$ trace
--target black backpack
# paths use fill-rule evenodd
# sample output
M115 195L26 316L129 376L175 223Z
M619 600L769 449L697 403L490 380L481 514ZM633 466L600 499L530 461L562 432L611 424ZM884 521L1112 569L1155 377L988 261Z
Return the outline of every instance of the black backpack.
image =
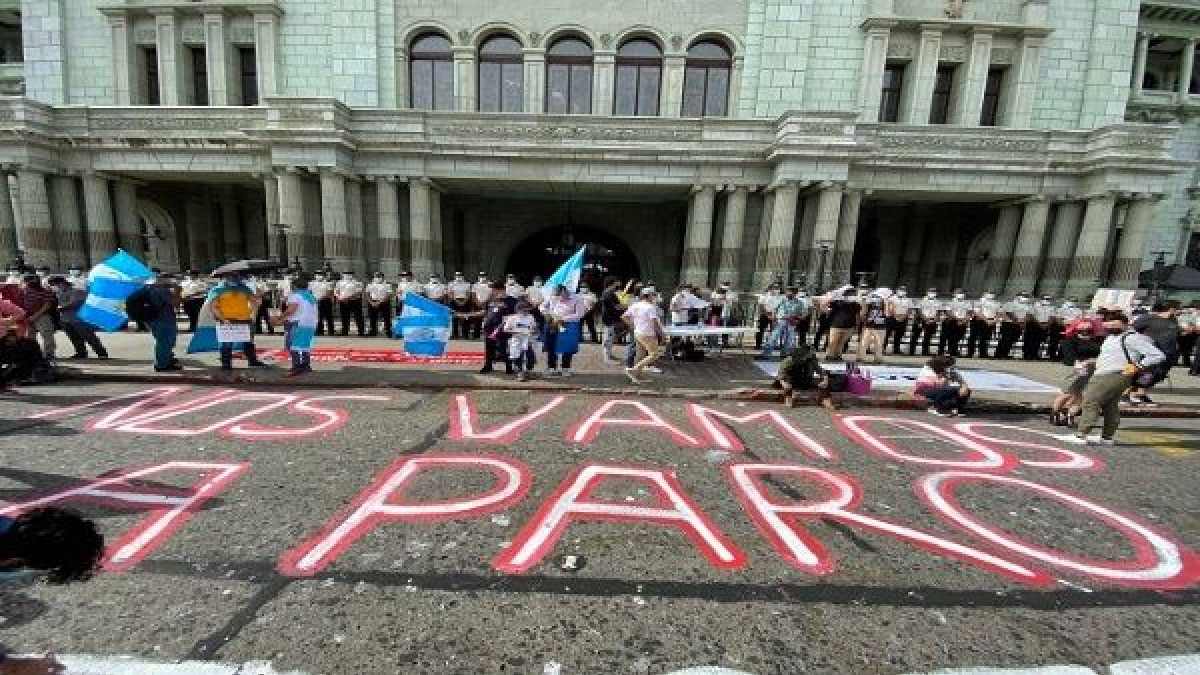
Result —
M136 291L127 298L125 302L125 310L130 319L137 322L144 323L149 321L154 318L154 313L153 298L150 289L144 287Z

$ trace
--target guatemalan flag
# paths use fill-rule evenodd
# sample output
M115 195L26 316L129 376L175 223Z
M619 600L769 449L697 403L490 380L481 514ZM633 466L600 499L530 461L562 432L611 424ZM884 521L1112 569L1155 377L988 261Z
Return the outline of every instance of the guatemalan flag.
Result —
M192 335L187 351L188 354L219 351L221 346L217 336L217 323L213 308L214 302L224 294L239 294L244 296L244 300L253 310L255 301L255 294L244 284L223 282L208 292L206 299L198 314L196 328Z
M395 319L393 334L403 338L403 350L409 355L441 357L445 355L451 330L452 316L451 310L445 306L414 293L405 296L401 315Z
M583 269L586 246L582 247L555 272L547 279L544 285L548 288L559 286L564 286L573 294L577 293Z
M94 267L88 274L88 294L84 304L78 312L78 318L108 332L124 329L129 319L125 311L125 300L154 276L153 272L140 261L120 248L116 253Z

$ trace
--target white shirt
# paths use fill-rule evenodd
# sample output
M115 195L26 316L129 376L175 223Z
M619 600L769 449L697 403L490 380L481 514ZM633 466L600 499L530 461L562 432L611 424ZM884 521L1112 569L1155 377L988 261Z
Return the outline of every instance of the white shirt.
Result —
M374 281L366 286L366 293L371 301L378 303L388 300L393 292L392 286L385 281Z
M1130 330L1123 334L1108 336L1102 344L1100 354L1096 362L1095 375L1120 373L1131 362L1143 366L1152 366L1164 362L1166 357L1154 344L1148 336Z
M579 294L585 302L586 309L589 311L594 308L598 301L597 295L589 290Z
M893 296L888 301L893 317L902 319L907 317L909 312L913 306L913 302L911 298L907 297Z
M989 320L995 320L1001 308L1000 303L993 299L984 298L980 300L977 306L978 311L982 318Z
M193 296L205 294L208 289L208 284L201 280L193 278L185 278L181 283L181 297L185 299Z
M287 299L287 305L298 307L293 315L288 319L296 322L302 326L316 325L318 312L316 306L299 293L290 293Z
M490 299L491 295L490 282L486 281L479 281L472 285L472 293L479 304L484 304Z
M315 280L310 283L309 288L312 293L317 300L321 300L328 297L332 290L332 284L325 280Z
M537 326L535 318L531 315L512 314L504 318L503 329L504 332L516 335L528 336L532 335Z
M1034 315L1036 320L1040 323L1048 323L1055 314L1055 308L1048 302L1040 301L1034 304Z
M782 299L783 295L779 293L772 291L760 295L758 303L763 310L768 313L774 313Z
M512 298L519 298L525 291L524 287L514 281L508 281L506 284L506 294Z
M971 309L971 302L965 299L954 298L947 305L947 309L955 319L966 319Z
M536 306L539 306L545 301L544 287L536 283L525 289L525 293L527 298L530 303Z
M463 279L456 278L448 284L448 289L451 297L457 300L466 299L471 292L471 284Z
M639 300L627 309L623 316L630 319L633 323L635 336L645 337L658 336L659 310L657 306L644 300Z
M414 281L403 281L398 284L397 292L397 296L402 302L408 294L422 295L424 290L424 286L418 282Z
M927 296L920 301L918 305L922 319L929 321L935 320L939 312L943 310L943 305L939 298L930 298Z
M440 282L431 282L425 285L425 295L430 299L439 301L445 297L447 292L446 286Z
M77 272L71 274L67 277L67 281L71 284L71 286L77 289L87 289L87 279L82 275Z
M344 301L352 300L357 296L361 296L363 289L363 284L357 280L349 279L344 279L337 282L335 289L335 293L338 299Z

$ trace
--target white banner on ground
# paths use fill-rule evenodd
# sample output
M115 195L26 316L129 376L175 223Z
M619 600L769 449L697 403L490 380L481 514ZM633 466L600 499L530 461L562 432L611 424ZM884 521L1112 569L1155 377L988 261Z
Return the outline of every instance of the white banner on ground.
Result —
M960 369L959 371L972 389L978 391L996 391L1016 393L1052 394L1059 392L1059 388L1013 374L994 371ZM896 390L913 389L921 369L917 367L880 365L866 365L861 368L873 379L873 386ZM778 374L779 362L754 362L757 367L773 379ZM845 364L822 364L827 370L838 372L845 370Z
M1133 309L1134 301L1137 296L1137 291L1132 290L1110 289L1098 289L1095 294L1090 307L1094 310L1099 310L1103 309L1129 311Z

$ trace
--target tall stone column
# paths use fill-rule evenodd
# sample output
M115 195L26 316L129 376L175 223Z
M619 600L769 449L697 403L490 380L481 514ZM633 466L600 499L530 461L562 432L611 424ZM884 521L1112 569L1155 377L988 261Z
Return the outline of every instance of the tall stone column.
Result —
M916 57L909 67L906 77L911 83L906 82L901 99L901 122L907 124L924 125L929 123L933 92L936 81L942 41L942 27L938 25L923 25Z
M541 113L545 111L545 102L546 50L542 48L523 48L525 112L530 113Z
M476 52L474 46L454 46L453 51L455 70L456 109L461 112L472 112L477 110L476 61Z
M900 268L898 278L898 285L907 285L914 297L927 290L921 287L921 277L922 257L927 226L926 222L922 220L910 220L905 229L904 243ZM850 278L844 283L852 283L854 279Z
M1148 54L1148 49L1150 37L1147 33L1139 32L1136 41L1133 72L1131 78L1131 89L1133 98L1140 97L1142 93L1145 76Z
M1007 296L1021 292L1033 293L1038 281L1049 212L1049 204L1044 197L1039 195L1026 202L1022 221L1016 241L1011 269L1003 291Z
M594 70L593 79L593 101L591 113L598 115L611 115L614 109L613 94L613 83L615 79L615 51L605 49L595 51L593 66Z
M80 218L79 201L76 186L76 181L73 176L55 175L50 177L51 185L51 210L56 238L59 263L60 267L84 267L87 257L83 225Z
M187 105L191 103L186 86L184 48L178 18L174 10L166 10L155 14L156 48L161 106L174 106Z
M762 205L759 222L755 261L752 278L752 282L758 291L765 290L767 284L775 280L773 278L764 282L768 275L764 273L770 247L770 236L775 200L774 188L769 186L763 191Z
M667 54L664 58L663 65L660 116L671 118L677 118L681 116L682 110L683 86L686 54Z
M810 284L821 290L829 288L840 223L844 186L837 184L823 188L818 197L817 214L813 237L808 250Z
M709 256L711 248L716 188L710 184L693 188L689 220L686 227L685 240L679 279L680 283L694 283L705 287L709 282Z
M803 190L805 185L800 185L802 193L797 209L800 215L798 224L799 228L792 242L791 266L790 270L804 276L808 286L814 285L816 281L809 269L811 260L810 251L814 243L820 198L818 193L814 191L804 196ZM799 278L790 280L799 283Z
M253 13L258 92L260 101L266 97L279 95L280 90L280 67L278 43L280 9L269 6Z
M846 190L841 207L841 215L831 268L831 278L832 284L845 284L852 283L852 262L857 239L858 230L863 194L862 190Z
M1016 62L1009 75L1011 79L1010 98L1003 107L1004 112L1001 121L1004 126L1019 128L1028 128L1032 121L1033 100L1039 86L1041 74L1040 65L1045 43L1045 38L1026 34L1021 40Z
M42 172L27 168L19 168L17 172L21 219L19 231L26 264L36 267L49 266L58 267L57 244L51 218L49 200L45 177Z
M118 240L120 247L127 252L133 255L144 258L146 253L146 241L142 235L141 226L137 213L137 185L132 181L119 179L114 181L113 190L113 200Z
M0 172L0 262L6 265L15 257L18 250L17 228L13 205L13 199L9 174Z
M1197 38L1193 37L1186 40L1181 55L1181 59L1180 72L1178 86L1178 102L1183 103L1188 102L1190 95L1190 86L1193 74L1197 42Z
M743 246L748 194L749 190L746 186L736 186L727 199L724 217L723 235L720 249L716 282L721 283L727 282L735 285L740 282L740 266Z
M785 182L774 190L769 233L764 262L756 272L756 286L763 288L778 279L787 277L789 270L791 243L794 237L799 188L794 182Z
M1073 257L1070 275L1066 285L1065 295L1078 298L1082 301L1090 299L1102 281L1101 277L1109 244L1113 230L1113 216L1115 205L1115 197L1107 192L1089 196L1082 226Z
M86 217L87 247L89 263L93 265L102 261L117 248L117 241L112 202L110 197L108 180L102 175L90 173L84 175L82 180Z
M1144 262L1154 211L1157 205L1157 199L1148 195L1142 195L1129 204L1124 230L1116 254L1112 274L1111 285L1116 288L1136 289L1138 285L1138 278Z
M1052 234L1046 256L1046 261L1042 274L1039 292L1057 297L1062 294L1067 280L1080 231L1084 210L1084 203L1076 201L1068 201L1059 203L1056 215Z
M882 98L882 82L891 30L895 26L895 22L882 23L876 22L867 31L864 47L862 72L858 99L861 111L860 119L864 123L878 122Z
M228 21L223 9L205 11L203 18L205 37L205 47L208 101L210 106L226 106L234 103L232 74L231 67L234 60L231 50L232 46L228 36Z
M431 196L432 188L428 179L423 177L409 178L409 190L411 271L415 278L423 281L435 272L435 244L433 237L433 227L431 213ZM436 255L440 259L440 251ZM440 266L440 260L436 264Z
M306 188L304 178L295 167L289 167L278 175L279 213L279 223L289 227L289 255L299 259L306 270L313 271L322 265L323 237L321 229L312 226L306 213L304 193Z
M352 268L363 278L374 270L367 270L367 262L364 237L365 230L363 216L362 182L358 176L351 176L345 182L345 187L347 218L347 228L351 238L351 242L353 261Z
M998 293L1005 287L1011 265L1016 239L1022 216L1022 207L1018 205L1009 205L1000 209L993 239L986 285L986 290Z
M337 273L341 273L354 270L355 252L348 224L346 192L346 180L342 174L334 170L327 169L320 172L322 228L324 247L324 257L328 259Z
M950 120L952 124L967 126L979 125L981 118L984 98L991 60L994 35L994 29L978 27L972 31L970 49L968 60L964 68L965 76L951 111Z
M290 264L290 249L287 253L286 260L281 246L279 225L284 225L280 218L279 195L279 178L272 172L262 176L264 195L265 222L267 233L267 255L273 260L282 260L286 264ZM291 232L284 230L284 237L290 236Z
M433 248L432 260L434 261L434 273L445 277L445 260L442 198L441 191L433 184L430 191L429 207Z
M113 89L113 104L120 106L127 106L135 103L137 75L136 70L136 45L130 23L130 18L123 12L107 16L109 28L109 40L112 57Z
M376 191L378 227L378 242L373 246L378 256L380 268L390 281L405 270L406 262L403 257L403 248L401 238L401 227L398 188L395 176L377 176L376 181Z

